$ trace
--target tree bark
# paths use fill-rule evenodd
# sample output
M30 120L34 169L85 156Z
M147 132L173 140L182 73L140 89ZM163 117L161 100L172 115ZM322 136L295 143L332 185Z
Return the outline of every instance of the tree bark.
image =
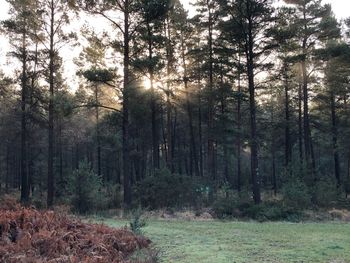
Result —
M336 107L335 96L333 91L332 90L330 95L331 103L331 110L332 130L332 144L333 148L334 168L334 173L337 183L337 187L339 188L341 184L340 171L339 153L338 148L338 131L337 122Z
M123 159L123 175L124 197L124 202L126 207L130 207L132 200L131 190L130 169L129 141L129 82L130 74L129 70L130 62L130 58L129 49L130 43L129 26L130 4L129 0L125 0L124 3L124 57L123 61L124 63L123 68L124 73L123 88L123 114L122 127L123 139L122 143Z
M54 80L54 36L55 32L54 30L55 16L55 12L54 1L52 0L50 2L50 35L49 58L49 117L48 140L48 167L47 190L47 206L48 208L52 207L54 198L54 174L53 170L54 140Z
M188 81L187 68L185 53L185 47L183 33L181 33L181 47L182 65L184 69L184 73L183 78L185 88L186 98L186 102L188 117L188 122L190 134L191 156L193 156L194 168L195 176L200 176L200 173L198 160L198 156L195 138L195 134L193 122L193 114L191 104L189 97Z
M300 164L303 164L304 160L303 155L303 130L302 126L303 121L302 108L302 83L299 83L298 92L298 140L299 158Z
M242 101L241 94L242 96L241 81L241 73L239 70L238 79L238 90L237 109L237 189L239 193L241 190L241 163L241 150L242 146L241 145L242 127L242 123L241 106ZM241 64L241 58L239 54L239 67Z
M254 38L252 30L253 26L252 18L249 15L248 22L248 39L246 45L247 69L248 80L249 94L250 116L250 124L251 128L250 132L251 156L251 172L253 187L253 198L255 203L258 204L261 202L260 183L260 178L258 162L258 138L257 134L256 113L255 87L254 76ZM252 8L247 0L247 10L250 10Z
M29 188L27 164L27 126L26 128L27 120L26 108L27 100L27 49L26 45L27 37L26 29L24 27L22 35L22 46L23 50L22 59L22 73L21 84L22 88L21 93L21 159L20 163L21 181L21 202L25 204L29 202ZM26 21L23 22L26 23ZM23 26L26 27L26 25Z
M170 80L171 68L171 36L170 23L169 16L167 16L166 30L167 38L166 52L167 58L167 89L166 96L167 118L167 134L166 138L167 144L167 165L171 172L174 172L173 158L172 153L172 143L173 145L172 138L172 115L171 94L171 84Z
M208 25L208 40L209 62L209 81L208 85L209 89L208 100L208 157L207 155L208 161L208 173L210 178L214 180L216 176L215 173L215 163L214 146L213 129L214 121L213 88L214 83L213 78L213 70L214 72L213 65L213 22L212 13L209 0L207 0L208 14L209 18Z
M290 122L289 97L289 90L288 71L288 67L285 62L284 69L284 77L285 85L284 83L285 93L285 167L287 171L289 169L289 165L291 161L292 153L291 141L290 136Z

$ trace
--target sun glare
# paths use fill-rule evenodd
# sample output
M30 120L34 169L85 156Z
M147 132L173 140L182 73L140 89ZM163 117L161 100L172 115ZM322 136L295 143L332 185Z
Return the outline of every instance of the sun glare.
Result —
M142 86L147 90L151 89L151 82L149 78L145 77L144 77L142 82ZM153 84L153 88L156 90L162 89L163 85L162 82L158 81L154 81Z
M144 78L143 83L143 87L148 90L149 89L151 88L151 83L150 79L146 78Z

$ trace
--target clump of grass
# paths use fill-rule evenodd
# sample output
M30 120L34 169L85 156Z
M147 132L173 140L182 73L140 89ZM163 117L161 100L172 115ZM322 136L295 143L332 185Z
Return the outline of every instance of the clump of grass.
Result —
M147 224L145 218L142 217L142 213L143 214L141 209L136 209L138 210L133 211L131 221L129 222L130 228L133 233L137 235L144 235L144 233L143 229Z

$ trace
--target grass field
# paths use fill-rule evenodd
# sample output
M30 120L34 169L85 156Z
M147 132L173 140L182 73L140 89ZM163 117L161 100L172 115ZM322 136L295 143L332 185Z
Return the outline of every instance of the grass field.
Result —
M145 235L149 237L160 251L161 262L199 263L254 262L303 262L307 263L318 262L330 262L335 263L350 262L350 224L332 223L306 223L302 224L284 223L231 222L209 221L202 222L186 221L155 221L150 221L144 229ZM125 226L128 221L117 221L113 219L105 219L103 223L115 227Z

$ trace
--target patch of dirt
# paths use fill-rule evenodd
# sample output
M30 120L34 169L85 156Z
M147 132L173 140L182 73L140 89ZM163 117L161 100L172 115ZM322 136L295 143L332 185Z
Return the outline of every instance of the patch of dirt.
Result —
M333 219L342 220L340 221L350 222L350 211L345 209L333 209L329 211L329 213Z
M322 210L318 211L310 210L304 212L305 215L308 220L317 221L335 221L333 220L344 222L350 222L350 211L346 209L340 209L332 208L334 209L326 210Z
M204 210L199 212L195 212L191 210L179 211L174 211L176 212L165 210L158 210L156 211L148 211L143 214L143 216L147 218L171 220L176 220L197 221L209 221L214 219L214 218L209 212L209 211Z
M2 204L0 210L0 262L13 263L23 262L24 263L68 263L88 262L101 263L124 262L130 262L129 257L135 252L141 249L148 249L151 241L144 237L137 236L126 229L116 229L98 224L88 224L72 218L63 213L48 211L39 211L33 208L23 208L9 200L10 204Z

